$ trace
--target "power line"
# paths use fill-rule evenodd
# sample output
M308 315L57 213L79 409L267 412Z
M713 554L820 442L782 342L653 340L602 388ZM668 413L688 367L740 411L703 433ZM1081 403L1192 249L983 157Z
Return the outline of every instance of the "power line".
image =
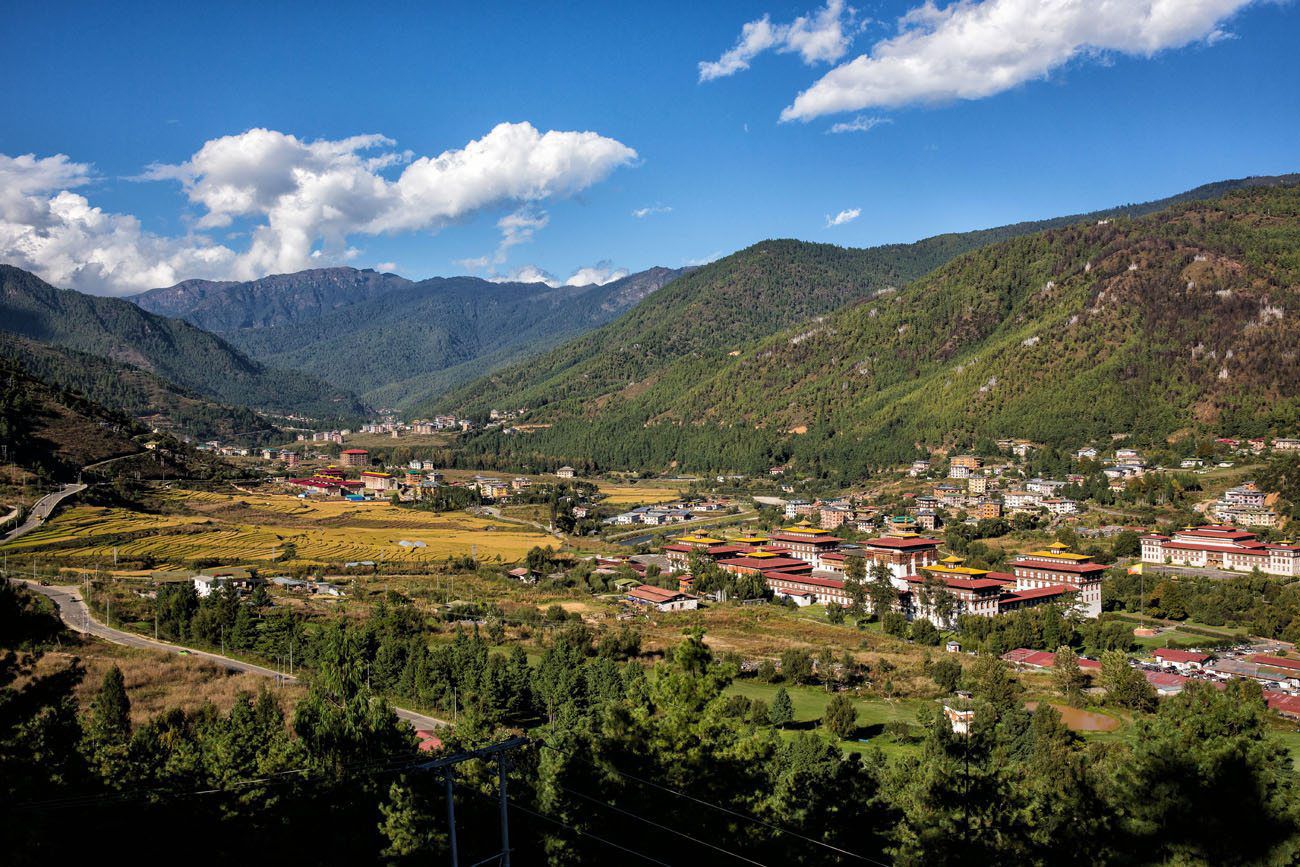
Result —
M881 867L891 867L888 864L783 827L767 821L694 796L650 780L648 780L607 765L600 765L585 757L567 753L547 743L538 741L541 746L571 758L584 761L597 770L603 770L693 802L746 821L766 827L779 833L786 834L804 841Z
M509 805L516 810L554 824L580 836L587 837L622 851L663 867L671 867L667 863L644 853L634 850L606 838L578 828L546 814L531 809L512 799L508 799ZM470 789L468 791L490 800L488 796L476 790Z
M556 784L561 790L636 820L673 834L758 867L766 867L766 865L733 851L693 836L602 800L568 788L562 785Z

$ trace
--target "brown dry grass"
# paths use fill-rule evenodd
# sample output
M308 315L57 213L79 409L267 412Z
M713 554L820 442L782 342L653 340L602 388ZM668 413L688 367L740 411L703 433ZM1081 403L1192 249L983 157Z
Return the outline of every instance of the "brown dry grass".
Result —
M138 725L167 710L179 708L191 714L209 702L223 712L228 712L241 692L255 695L264 688L276 689L270 680L256 675L231 671L193 657L184 657L161 651L127 647L94 640L64 652L47 653L38 664L38 672L46 672L68 665L74 655L80 659L86 674L76 692L76 699L84 712L99 689L105 673L115 664L122 670L131 708L132 723ZM288 715L305 692L302 686L291 684L278 688L281 705Z

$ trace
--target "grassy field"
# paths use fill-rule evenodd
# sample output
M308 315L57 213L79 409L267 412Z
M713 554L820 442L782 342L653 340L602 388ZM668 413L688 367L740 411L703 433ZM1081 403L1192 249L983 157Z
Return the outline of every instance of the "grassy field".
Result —
M93 639L84 639L69 652L46 653L39 662L38 672L45 673L65 667L75 654L87 672L75 694L79 706L85 712L100 688L104 674L115 664L121 669L131 706L132 721L137 725L166 710L180 708L191 714L209 702L223 712L228 712L240 692L256 696L263 688L274 688L268 679L253 674L233 672L197 658L179 656L168 652L121 646ZM306 690L301 685L287 684L276 689L283 707L288 715Z
M121 559L152 558L155 562L177 564L200 559L247 562L277 560L322 563L360 560L423 563L474 553L480 560L516 561L533 547L554 541L533 529L458 512L440 514L396 507L386 502L354 503L341 500L309 500L278 494L221 493L175 490L164 495L161 514L95 507L76 507L59 515L42 528L5 549L14 553L33 553L55 545L59 558L70 563L111 560L115 548Z
M918 709L933 703L925 699L905 698L901 699L861 698L855 701L860 729L856 740L841 740L841 746L850 751L860 751L872 746L879 747L888 754L915 749L914 744L900 743L883 733L884 725L893 721L915 725ZM794 721L791 731L812 729L819 725L831 695L819 687L785 685L794 706ZM780 685L750 680L735 681L728 688L727 692L765 701L770 705Z

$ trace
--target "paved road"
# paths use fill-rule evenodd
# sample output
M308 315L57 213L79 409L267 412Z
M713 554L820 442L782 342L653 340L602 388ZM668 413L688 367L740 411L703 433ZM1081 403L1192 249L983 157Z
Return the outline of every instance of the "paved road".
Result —
M47 495L37 502L33 507L24 523L12 530L3 538L3 542L12 541L30 532L40 526L63 500L86 489L87 485L78 483L70 483L64 485L60 490Z
M93 617L85 604L78 586L47 586L25 579L17 579L34 591L46 596L56 604L63 622L74 631L95 636L119 645L178 653L186 650L191 655L228 669L280 680L284 682L296 682L297 678L265 667L213 653L155 640L133 633L109 627ZM401 708L394 707L396 714L411 723L415 728L428 730L447 725L446 721Z

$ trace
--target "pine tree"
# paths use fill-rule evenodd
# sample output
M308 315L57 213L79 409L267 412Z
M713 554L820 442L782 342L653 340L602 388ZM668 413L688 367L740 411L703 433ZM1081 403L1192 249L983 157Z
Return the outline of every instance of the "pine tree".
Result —
M840 739L846 739L852 736L857 730L857 710L852 700L846 693L836 693L828 703L823 718L823 723L827 730Z
M1068 704L1072 706L1081 706L1083 699L1083 689L1086 681L1079 664L1078 658L1073 649L1067 646L1063 646L1056 649L1052 672L1054 684Z
M768 713L768 721L773 727L782 728L794 720L794 710L792 701L786 689L782 687L777 690Z

